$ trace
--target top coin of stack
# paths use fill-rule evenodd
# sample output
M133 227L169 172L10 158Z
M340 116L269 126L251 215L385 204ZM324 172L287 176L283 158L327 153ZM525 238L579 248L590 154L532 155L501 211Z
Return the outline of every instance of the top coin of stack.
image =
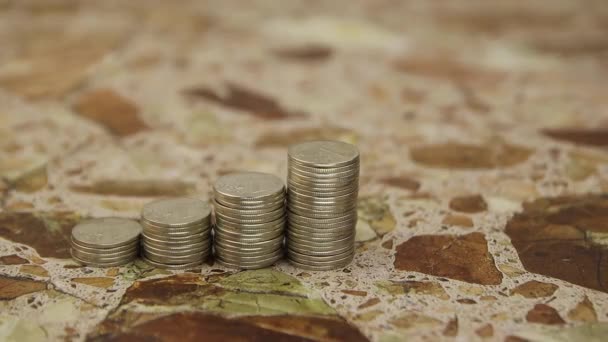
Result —
M214 247L217 261L228 267L246 269L254 269L266 267L273 264L283 256L282 248L284 239L285 213L285 186L281 179L273 175L255 172L240 172L223 176L217 180L214 186L215 202L214 201L216 223L214 233Z
M351 144L335 141L311 141L290 146L288 150L288 194L287 198L288 222L286 244L290 261L296 266L311 270L330 270L346 266L352 261L354 254L354 240L357 217L357 206L359 171L360 162L358 149Z
M144 205L142 212L141 221L143 226L142 243L144 260L154 266L169 269L181 269L199 265L211 254L211 209L208 203L192 198L172 198L158 200Z
M138 249L139 239L142 228L138 222L128 219L108 217L86 220L79 223L72 229L71 242L71 253L74 260L82 264L98 267L110 267L123 265L135 259L138 254Z

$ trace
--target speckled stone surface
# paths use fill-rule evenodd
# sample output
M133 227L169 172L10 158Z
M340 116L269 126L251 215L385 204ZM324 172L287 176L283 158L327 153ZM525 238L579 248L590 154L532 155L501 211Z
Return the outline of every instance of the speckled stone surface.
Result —
M326 341L481 340L602 341L608 334L608 9L605 0L503 1L97 1L0 1L0 341L67 340L283 341L317 340ZM358 144L362 156L357 255L351 266L332 272L303 272L283 261L266 270L235 272L211 262L193 270L168 272L138 263L106 270L78 266L69 259L69 232L81 218L108 216L137 218L143 203L165 196L188 195L209 199L213 179L232 170L255 170L286 176L286 145L308 139L336 139Z

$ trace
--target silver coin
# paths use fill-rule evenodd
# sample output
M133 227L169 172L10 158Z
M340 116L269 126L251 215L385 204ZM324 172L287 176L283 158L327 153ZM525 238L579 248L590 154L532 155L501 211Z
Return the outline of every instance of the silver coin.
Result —
M204 260L205 259L198 260L193 262L181 264L165 264L157 262L154 261L149 259L144 256L142 256L142 260L148 264L154 267L163 269L178 270L188 269L194 267L201 265Z
M117 253L132 249L135 245L136 247L139 241L135 240L128 244L122 246L109 248L95 248L82 245L77 243L75 240L71 239L70 243L72 247L85 252L92 253L102 254L107 253Z
M204 239L210 235L210 230L204 231L196 233L184 235L175 235L157 234L149 231L145 231L142 233L142 237L150 238L152 239L170 242L183 242L192 241L198 239Z
M307 203L334 204L350 203L357 200L358 193L359 192L355 191L353 192L337 196L326 198L322 198L315 196L306 195L295 192L290 192L288 196L288 201L292 201L294 200Z
M116 258L127 257L138 252L138 248L136 244L131 248L123 251L111 253L102 253L92 252L81 250L76 247L72 246L72 252L78 255L82 258Z
M311 248L304 246L294 244L290 244L287 250L292 250L299 253L307 255L320 255L318 256L339 254L347 251L352 249L354 247L347 245L336 248L335 247L331 248L317 248L319 247Z
M287 240L287 245L290 246L293 244L297 244L303 247L307 246L313 248L322 248L341 247L345 245L349 245L354 246L355 238L355 234L349 234L351 235L346 235L328 238L324 240L323 239L313 240L307 237L303 238L296 236L291 235L288 241Z
M291 161L305 166L322 167L334 168L344 166L358 161L359 157L359 153L356 147L350 144L338 141L310 141L289 146L288 151L288 155Z
M291 234L291 236L300 237L298 236L311 237L326 237L352 235L354 235L356 231L354 225L331 229L313 229L305 227L301 227L293 225L289 225L285 233Z
M137 252L131 254L119 257L106 257L108 258L94 256L96 257L87 256L83 255L76 250L71 250L71 254L72 258L89 263L101 264L112 263L126 263L132 260L137 257Z
M178 227L169 227L156 225L142 220L142 226L144 230L152 230L162 232L186 232L195 230L200 229L205 230L203 229L208 229L211 225L211 215L208 218L198 223L190 225Z
M354 189L358 188L359 179L350 180L346 182L322 183L316 183L310 182L300 179L295 179L293 176L288 179L288 186L291 187L301 188L305 188L309 191L316 192L335 192L342 191L346 189Z
M211 209L208 203L194 198L181 197L181 198L162 199L144 205L142 212L142 220L158 226L177 227L189 226L206 220L211 215Z
M210 248L210 244L208 244L198 246L185 248L160 248L150 245L144 245L144 249L160 255L166 255L173 256L188 255L196 253L201 253L206 250Z
M289 262L294 266L300 269L311 271L328 271L335 270L346 267L352 262L354 255L344 259L335 262L329 263L302 263L290 259Z
M150 244L155 246L160 247L166 246L167 248L191 245L210 243L211 239L211 236L202 236L186 240L172 241L174 240L157 239L143 235L142 238L142 243L146 244Z
M242 269L259 269L269 267L274 264L284 256L282 254L267 259L267 260L256 262L251 263L243 262L238 262L238 263L226 261L219 257L215 260L221 265L229 268Z
M288 181L307 185L320 186L335 187L346 186L353 183L358 183L359 179L358 175L351 177L335 177L329 178L304 176L293 171L289 169L288 174Z
M328 211L335 212L342 212L340 213L351 211L355 209L357 205L357 201L352 201L351 203L337 204L326 204L310 203L306 203L295 200L289 200L287 206L293 207L300 208L304 210L317 212L321 211L322 212Z
M161 236L180 236L191 235L201 233L209 230L212 227L208 226L204 227L200 226L196 226L192 227L187 230L183 229L156 229L144 226L143 233L150 233Z
M220 177L214 184L214 191L216 198L220 197L230 202L244 200L260 200L270 198L275 198L278 194L282 194L285 190L285 186L282 180L278 177L270 174L257 172L237 172Z
M280 211L284 211L284 203L279 206L275 207L270 207L255 209L248 209L234 208L226 207L216 202L215 205L216 215L218 212L226 216L248 217L253 216L259 216L268 215L275 212Z
M325 192L313 191L308 189L304 186L296 186L290 185L288 192L288 197L294 195L294 194L310 196L321 199L326 198L333 198L353 193L354 192L358 193L358 187L354 188L348 188L340 190L324 191Z
M198 253L193 255L182 257L171 257L160 255L155 254L151 252L144 250L142 254L144 256L148 259L154 261L158 263L167 264L185 264L189 263L196 262L203 259L203 253Z
M130 263L135 260L135 258L128 260L122 260L114 262L94 262L80 259L72 254L72 259L78 263L79 264L88 266L101 268L122 266Z
M139 223L133 220L121 218L107 217L109 218L101 218L86 220L79 223L72 229L72 239L81 245L94 248L109 248L123 246L129 244L138 239L142 229Z
M356 221L359 213L355 210L347 213L343 216L335 218L324 219L322 218L310 218L301 216L288 211L287 216L288 222L294 222L303 225L308 225L306 224L315 225L321 225L325 226L338 225L346 221Z
M218 212L216 212L216 222L226 221L231 222L237 224L255 224L266 223L274 221L284 217L286 213L284 208L282 208L269 214L262 215L258 216L238 216L240 217L232 216L228 216Z
M220 229L216 229L215 234L218 237L223 238L227 240L247 242L250 241L252 242L263 241L276 238L284 234L284 229L278 229L264 233L250 234L235 233L223 231Z
M247 256L254 257L267 256L277 252L277 250L282 250L282 246L278 246L271 248L262 250L252 251L246 251L236 250L228 248L225 248L220 245L215 245L214 248L216 256L231 256L238 257Z
M344 216L347 209L334 211L315 211L306 209L298 208L300 207L291 206L290 209L293 212L298 215L311 218L335 218Z
M352 248L343 253L332 255L315 256L303 254L290 249L287 250L287 254L289 259L294 260L301 263L313 263L317 264L326 263L330 264L343 259L351 257L354 253L354 248Z
M155 230L144 227L143 234L145 234L162 237L169 237L178 238L196 235L205 233L210 231L210 226L204 229L196 228L190 231L176 231L172 230L164 231Z
M311 232L307 232L304 234L294 231L288 229L286 233L287 238L291 239L295 238L301 240L315 242L315 241L320 242L324 242L341 239L353 234L346 231L342 233L333 233Z
M165 262L159 259L164 259L168 260L179 261L185 259L189 260L200 256L206 254L210 251L210 248L206 248L208 249L195 250L188 253L178 253L166 251L158 252L156 250L148 249L143 250L142 254L144 254L148 257L160 262Z
M268 230L278 226L284 225L286 221L286 216L282 216L272 221L257 223L241 223L224 220L221 216L216 216L216 225L222 225L223 227L230 228L237 230L241 229L246 230Z
M357 162L344 167L336 168L321 168L306 166L297 163L293 163L288 160L288 171L293 171L305 176L309 175L313 177L335 177L357 175L360 171L360 164Z
M265 255L255 256L248 255L244 255L224 254L219 256L222 260L235 263L252 263L263 262L267 260L278 256L282 256L284 252L280 249L270 252Z
M215 246L220 246L229 249L237 250L245 252L248 251L266 250L270 248L274 248L283 244L283 235L278 238L273 239L267 241L254 243L250 242L244 243L245 242L232 241L219 238L214 239Z

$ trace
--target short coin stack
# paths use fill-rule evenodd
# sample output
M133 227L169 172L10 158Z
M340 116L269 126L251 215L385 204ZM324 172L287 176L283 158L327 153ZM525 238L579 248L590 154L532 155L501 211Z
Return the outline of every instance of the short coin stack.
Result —
M192 198L174 198L158 200L144 205L141 218L143 228L142 241L143 252L142 257L148 263L158 268L173 269L182 269L199 265L211 254L211 209L208 203Z
M312 141L290 146L288 150L288 194L287 198L288 218L287 237L286 241L288 258L294 265L304 269L315 270L330 270L346 266L352 261L354 254L354 241L357 218L357 203L360 160L357 148L351 144L335 141Z
M246 269L254 269L266 267L273 264L283 256L284 229L286 220L285 215L285 186L281 179L273 175L255 172L241 172L221 176L214 185L215 203L215 216L214 245L216 260L227 267Z
M138 256L138 250L139 238L142 231L140 224L135 221L127 219L110 217L86 220L77 224L72 230L71 243L71 254L74 260L82 264L97 267L110 267L123 265L132 261Z

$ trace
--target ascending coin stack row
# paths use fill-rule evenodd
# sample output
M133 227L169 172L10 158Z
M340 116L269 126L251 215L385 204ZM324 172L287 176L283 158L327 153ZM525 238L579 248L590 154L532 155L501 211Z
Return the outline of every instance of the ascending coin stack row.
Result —
M286 222L285 199L285 187L283 181L279 178L269 174L253 172L241 172L222 176L214 185L214 196L215 218L214 245L216 260L225 266L244 269L254 269L266 267L273 264L283 256L284 227Z
M329 270L344 267L350 263L354 256L355 228L357 221L357 206L359 171L360 165L357 147L346 143L334 141L313 141L290 146L288 152L288 194L287 198L288 220L286 245L288 257L292 264L304 269L315 270Z
M211 209L208 203L192 198L175 198L158 200L147 204L143 207L141 221L143 227L142 240L142 258L148 263L159 268L172 269L181 269L200 265L211 253Z
M139 236L142 230L140 224L133 220L118 218L100 218L82 221L72 229L71 242L71 254L74 260L80 263L97 267L109 267L123 265L135 259L138 255Z

